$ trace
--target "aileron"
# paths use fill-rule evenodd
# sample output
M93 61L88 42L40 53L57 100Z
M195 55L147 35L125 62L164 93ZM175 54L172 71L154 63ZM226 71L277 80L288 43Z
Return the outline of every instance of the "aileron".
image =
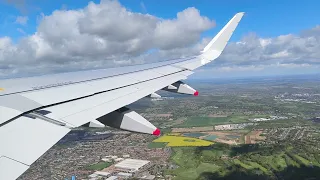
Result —
M11 159L7 157L1 156L0 157L0 179L3 180L9 180L16 179L22 174L29 168L29 166Z

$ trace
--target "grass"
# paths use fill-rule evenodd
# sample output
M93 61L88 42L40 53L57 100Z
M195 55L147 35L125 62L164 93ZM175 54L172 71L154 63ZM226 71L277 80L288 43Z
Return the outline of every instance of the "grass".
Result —
M176 147L172 148L174 153L171 159L178 167L177 169L167 170L168 174L174 175L176 180L185 179L199 179L202 173L206 172L210 173L211 172L223 176L235 171L239 171L251 173L258 175L264 174L272 179L276 177L278 172L285 172L288 167L294 167L299 168L305 166L310 166L310 161L315 162L311 165L319 167L319 163L317 162L318 154L312 154L305 158L301 152L298 153L294 143L280 149L265 147L253 152L247 152L241 155L236 159L231 157L230 154L232 151L229 146L216 144L208 148L194 147ZM268 150L263 148L271 148ZM300 148L299 151L304 152ZM225 158L221 158L224 154ZM290 176L291 172L288 172Z
M215 158L219 158L224 154L223 151L217 150L204 150L203 149L202 154L203 159Z
M191 148L174 148L174 155L170 158L180 167L176 169L169 172L171 173L168 174L175 174L177 177L174 179L181 180L179 179L187 180L191 179L193 180L198 178L201 173L206 172L216 172L221 167L214 164L208 163L200 163L200 161L198 157L193 153L194 149L194 148L189 147Z
M167 144L168 143L162 142L152 142L148 144L148 148L164 148Z
M175 148L174 150L174 154L171 159L179 166L185 168L193 168L197 167L197 163L199 160L195 157L194 156L191 152L193 152L193 149ZM185 153L188 152L190 153Z
M99 162L101 163L94 164L87 167L88 170L101 170L108 167L112 165L112 163L110 162Z
M255 168L258 168L259 169L266 174L270 175L273 173L271 172L267 169L259 164L255 162L252 162L248 161L247 163L251 166Z
M168 143L167 146L174 147L192 146L197 146L195 147L202 146L208 146L214 143L207 141L194 138L186 137L177 136L173 136L165 135L166 136L161 136L161 137L153 141L155 143L160 142L164 143Z
M303 164L306 166L310 165L310 162L306 159L296 154L292 155Z
M283 155L283 156L285 159L287 166L300 167L300 165L289 156L286 154Z
M236 159L232 161L234 162L234 164L240 165L242 167L249 170L253 169L255 168L249 165L244 163L237 159Z

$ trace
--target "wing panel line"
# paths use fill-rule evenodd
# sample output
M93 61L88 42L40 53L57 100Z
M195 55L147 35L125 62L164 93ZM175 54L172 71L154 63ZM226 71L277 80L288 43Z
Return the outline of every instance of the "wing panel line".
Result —
M122 88L131 86L145 82L157 79L168 76L182 72L189 71L185 69L172 73L168 74L158 77L135 83L123 86L117 88L111 89L104 91L96 92L96 93L81 97L65 101L64 101L57 103L43 106L30 110L10 119L11 120L9 120L5 122L0 124L0 128L1 127L24 115L27 114L28 114L34 111L49 107L54 106L65 103L73 101L82 99L93 96L99 94L115 90L120 89Z
M88 80L79 81L66 84L65 84L54 86L44 88L34 89L27 90L15 92L12 93L2 94L0 96L5 96L9 95L22 93L35 91L40 90L47 89L55 87L61 87L69 85L72 85L80 83L88 82L92 81L99 80L107 78L110 78L123 75L129 74L137 72L139 72L147 70L155 69L160 67L171 66L171 64L164 64L165 65L161 65L154 67L146 68L141 70L133 71L125 73L114 75L102 77ZM175 63L179 63L190 60L196 57L193 56L188 58L183 59L180 61L175 62ZM180 69L183 67L179 67ZM106 69L102 69L100 70L104 70ZM167 62L169 63L169 61ZM151 62L150 64L152 64ZM177 65L176 67L178 67Z
M22 164L26 166L31 166L29 165L17 160L4 155L1 155L0 158L3 157L11 160Z

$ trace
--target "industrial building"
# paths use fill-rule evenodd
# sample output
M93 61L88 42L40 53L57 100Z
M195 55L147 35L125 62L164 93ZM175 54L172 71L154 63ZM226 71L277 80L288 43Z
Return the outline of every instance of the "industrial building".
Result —
M107 180L118 180L118 177L116 176L112 176L106 179Z
M122 161L115 165L115 168L119 171L130 172L134 172L139 170L144 166L150 163L151 162L146 160L130 159L126 159Z
M104 178L111 176L111 174L107 172L100 171L96 171L96 172L88 176L90 179L91 180L98 179L100 177L106 177Z
M145 175L147 176L143 176L138 179L145 180L154 180L155 179L155 175Z
M117 177L119 177L125 179L132 177L132 174L130 173L119 172L117 175Z
M100 176L107 177L111 176L110 175L110 173L101 171L97 171L93 174L96 174Z

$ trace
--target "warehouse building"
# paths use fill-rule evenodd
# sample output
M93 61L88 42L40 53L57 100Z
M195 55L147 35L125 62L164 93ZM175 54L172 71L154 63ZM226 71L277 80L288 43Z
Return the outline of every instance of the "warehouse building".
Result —
M122 161L115 165L116 170L126 172L134 172L139 170L144 166L148 165L151 162L146 160L130 159L126 159Z
M132 174L130 173L119 172L117 175L117 177L124 179L128 179L128 178L132 177Z
M118 177L116 176L112 176L106 179L107 180L118 180Z

